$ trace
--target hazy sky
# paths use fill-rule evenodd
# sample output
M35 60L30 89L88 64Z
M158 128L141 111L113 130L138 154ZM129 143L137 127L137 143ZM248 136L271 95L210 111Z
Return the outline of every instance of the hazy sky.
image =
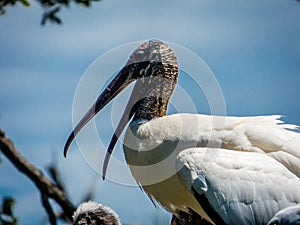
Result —
M119 214L123 222L129 224L166 224L170 217L165 211L155 208L144 193L137 187L132 187L109 181L103 181L86 163L75 144L71 146L69 157L64 159L61 151L72 126L72 106L77 87L87 68L99 57L112 49L125 44L154 38L183 46L195 53L209 66L222 90L228 115L259 115L280 114L285 116L284 121L289 123L300 124L299 86L300 82L300 3L292 0L262 0L244 1L230 0L221 2L213 0L142 1L134 0L123 1L111 0L102 0L88 9L72 6L62 11L63 25L59 26L48 24L43 27L39 25L42 11L39 6L34 4L29 9L18 6L14 8L8 8L6 16L0 16L0 72L1 76L0 89L0 125L13 140L20 151L39 168L45 168L51 161L57 161L72 199L77 204L90 186L94 186L97 200L109 205ZM20 224L39 224L46 218L35 187L26 177L18 173L1 154L0 175L0 198L7 195L12 195L17 199L16 212L20 219ZM175 94L179 100L181 92L187 91L194 102L198 113L210 113L208 102L202 90L192 89L186 75L181 70L179 82L180 86ZM111 111L119 111L110 105L96 118L98 134L103 142L103 152L108 144L113 131L111 125ZM104 68L99 70L99 80L111 77L115 71L106 74ZM119 144L113 154L123 161L123 154ZM121 68L124 63L117 54L113 62ZM176 100L180 113L185 111L184 103ZM98 160L100 169L103 161L100 156ZM174 112L174 107L170 107L170 113ZM130 55L131 51L121 56ZM90 92L90 85L85 90ZM186 112L192 111L187 108Z

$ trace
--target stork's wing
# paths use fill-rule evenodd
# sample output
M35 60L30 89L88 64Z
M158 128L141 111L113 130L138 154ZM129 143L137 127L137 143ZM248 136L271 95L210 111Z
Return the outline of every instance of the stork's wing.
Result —
M158 119L153 121L152 129L157 129L152 133L162 133L162 137L169 140L180 140L185 148L194 147L207 147L228 149L238 151L262 152L267 154L278 161L300 178L300 134L292 130L299 128L295 125L285 124L280 120L280 116L263 116L247 117L213 116L197 114L175 114Z
M227 224L239 225L250 224L267 224L274 214L283 208L300 203L300 179L280 163L263 153L247 152L239 152L226 149L206 148L193 148L184 150L178 155L177 164L178 174L184 186L188 189L193 192L195 196L203 196L208 200L209 204L222 219Z
M292 130L299 128L297 126L289 124L285 124L280 120L280 116L261 116L259 117L233 117L232 119L240 118L240 122L236 123L232 123L229 116L229 126L225 125L224 137L222 140L222 147L237 150L249 151L264 152L281 163L300 178L300 134Z

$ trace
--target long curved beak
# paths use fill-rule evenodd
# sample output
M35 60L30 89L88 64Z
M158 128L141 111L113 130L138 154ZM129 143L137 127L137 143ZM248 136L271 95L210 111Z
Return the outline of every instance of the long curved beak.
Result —
M69 148L72 142L80 131L98 112L103 108L116 96L127 86L135 79L132 79L132 74L126 66L117 74L117 75L111 82L107 87L101 94L90 108L88 111L79 122L70 134L64 147L64 156L66 157Z
M140 85L138 81L135 85L131 95L124 111L116 129L115 132L112 137L105 157L103 166L102 175L103 181L105 178L106 174L111 154L112 154L114 147L127 124L131 119L133 116L135 112L135 110L138 105L137 103L139 102L140 98L139 94Z

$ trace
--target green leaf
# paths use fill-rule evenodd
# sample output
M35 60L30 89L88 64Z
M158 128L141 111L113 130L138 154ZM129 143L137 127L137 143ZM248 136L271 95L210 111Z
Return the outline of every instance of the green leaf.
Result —
M21 2L23 6L28 7L30 6L30 2L29 2L26 0L19 0L20 4Z

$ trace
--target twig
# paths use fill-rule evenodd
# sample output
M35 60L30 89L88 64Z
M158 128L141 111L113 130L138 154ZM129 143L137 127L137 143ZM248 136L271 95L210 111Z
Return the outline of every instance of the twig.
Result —
M46 193L42 193L41 191L41 196L43 205L48 215L49 223L50 221L51 225L57 225L57 222L55 213L53 211L51 206L49 202L49 198Z
M59 172L58 169L57 165L53 162L48 166L47 165L47 170L50 176L50 177L54 182L57 186L59 188L63 191L64 191L67 196L67 193L64 188L65 185L64 184L61 177Z
M0 130L0 148L2 152L13 164L17 169L28 177L36 186L39 190L42 198L42 202L48 215L51 224L56 224L56 217L53 211L49 202L49 198L53 199L61 207L67 218L71 223L72 219L72 215L75 209L74 205L69 201L65 194L63 190L53 183L38 169L32 164L28 161L18 152L14 146L13 142L7 137L5 135L4 131Z

